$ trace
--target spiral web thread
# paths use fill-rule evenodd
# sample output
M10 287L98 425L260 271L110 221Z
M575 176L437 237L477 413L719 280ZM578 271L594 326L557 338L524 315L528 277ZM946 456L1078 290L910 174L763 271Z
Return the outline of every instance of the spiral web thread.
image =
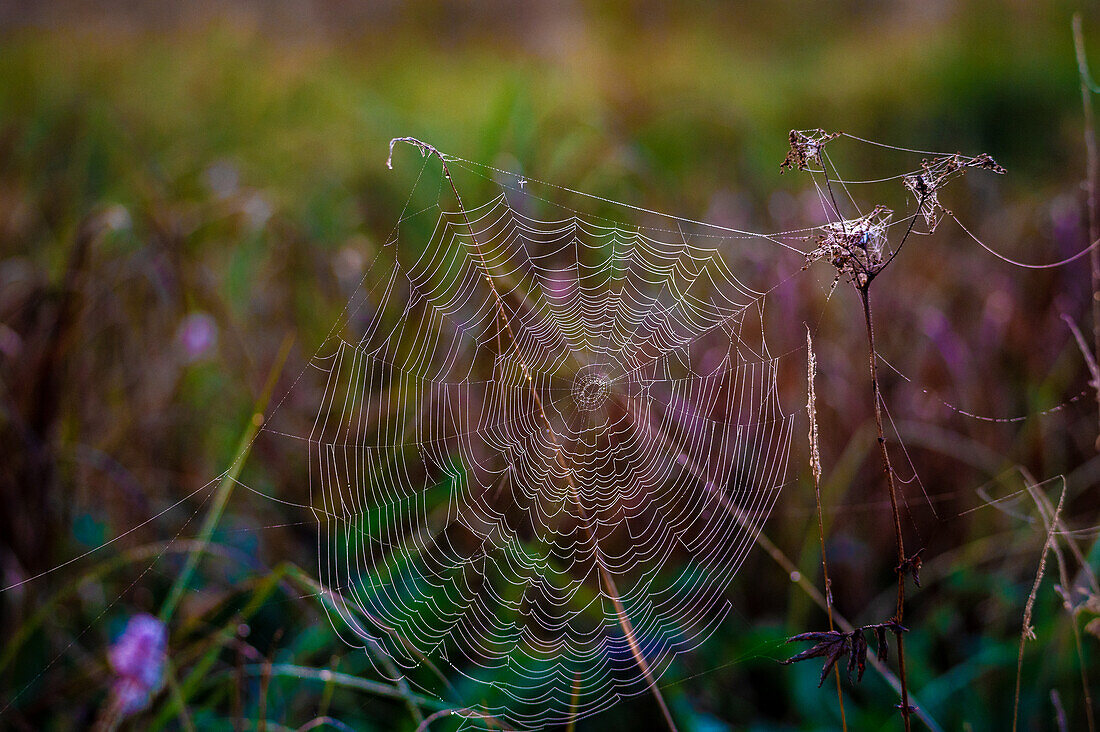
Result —
M825 144L839 135L793 133L790 166L811 173L827 220L815 228L779 234L756 234L668 216L651 228L627 225L550 202L575 192L441 153L413 139L426 161L416 188L438 171L439 192L427 207L408 206L393 237L381 248L348 310L345 327L335 330L311 362L322 397L308 441L312 504L319 528L319 569L335 628L352 644L383 648L412 683L429 693L443 682L467 710L466 724L484 727L486 718L533 730L597 713L625 697L652 692L665 710L656 682L677 657L702 644L731 610L725 593L786 481L794 415L783 410L778 393L779 358L770 355L764 336L766 285L751 286L736 273L747 264L737 253L751 243L798 254L798 266L826 258L842 272L861 256L867 268L888 254L890 230L911 225L932 206L906 178L915 209L896 221L884 210L865 217L849 195L853 217L847 219L830 186L870 182L821 179ZM450 167L491 179L500 193L465 207ZM946 174L927 162L914 172L931 191L974 159L958 157ZM532 216L538 202L558 216ZM656 213L628 205L641 217Z

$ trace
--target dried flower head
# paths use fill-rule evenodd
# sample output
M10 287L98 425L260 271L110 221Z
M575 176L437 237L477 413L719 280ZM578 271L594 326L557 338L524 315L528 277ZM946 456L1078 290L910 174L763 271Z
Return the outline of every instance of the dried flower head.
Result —
M812 130L791 130L789 134L790 148L785 159L780 166L780 173L785 169L797 169L801 171L807 170L811 163L821 164L820 152L825 143L839 136L841 133L828 133L822 129L814 129Z

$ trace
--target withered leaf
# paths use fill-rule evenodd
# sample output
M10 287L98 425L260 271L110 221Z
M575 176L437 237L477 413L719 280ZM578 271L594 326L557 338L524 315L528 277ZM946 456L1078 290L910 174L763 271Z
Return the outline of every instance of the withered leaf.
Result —
M850 650L847 668L848 679L851 680L852 671L858 669L857 676L857 682L861 682L863 676L865 671L868 651L868 645L862 628L857 628L852 634L850 644Z
M923 548L898 565L896 571L902 574L910 574L917 588L921 588L920 575L920 570L922 566L922 556Z
M811 632L799 634L788 638L787 642L815 642L814 646L787 659L781 663L787 665L818 657L826 657L819 680L819 687L823 684L829 673L848 649L850 639L849 634L836 631L826 632Z
M856 681L860 683L865 672L869 648L866 633L874 630L877 647L876 657L883 662L888 660L887 631L897 634L907 632L907 628L893 619L883 623L863 626L850 632L832 631L805 632L788 638L786 642L811 642L813 646L781 662L785 665L820 657L825 659L818 685L820 687L843 655L848 652L847 673L850 681L853 671L857 672Z
M877 657L880 662L888 662L889 650L887 641L886 628L884 627L880 626L875 628L877 647Z

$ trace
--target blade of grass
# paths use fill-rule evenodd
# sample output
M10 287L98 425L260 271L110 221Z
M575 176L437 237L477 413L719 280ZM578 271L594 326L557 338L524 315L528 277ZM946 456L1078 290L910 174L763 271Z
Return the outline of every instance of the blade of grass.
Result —
M383 667L392 680L396 688L404 694L406 704L415 723L420 724L423 720L423 715L411 695L411 690L404 675L400 672L387 653L376 640L371 639L366 646L369 652Z
M268 673L271 678L289 677L305 681L317 681L337 687L353 689L402 702L406 698L402 691L391 685L327 669L320 669L287 663L273 663L271 664L250 664L242 667L242 672L247 675L256 676ZM451 711L457 708L437 699L413 693L409 695L418 706L438 711ZM217 680L227 674L222 672L209 680Z
M176 671L171 659L167 659L165 667L165 676L166 682L170 695L173 699L178 710L178 716L181 727L186 732L196 732L182 697Z
M351 608L354 604L342 598L336 590L325 587L299 567L291 563L284 563L282 566L288 579L318 599L329 613L340 614L340 606ZM359 607L357 612L361 619L378 628L380 632L386 632L395 642L399 643L410 653L416 657L421 665L432 673L455 698L459 699L459 693L446 676L430 659L397 633L386 630L386 625L365 612L365 608Z
M256 437L263 424L263 412L267 407L294 341L293 334L288 334L284 339L260 395L256 401L253 413L240 439L234 462L219 484L214 503L206 515L199 534L199 547L205 547L209 542L217 526ZM161 608L159 618L167 624L174 614L203 553L197 550L190 552L182 570L173 584Z
M161 709L148 728L152 732L161 728L177 713L177 704L185 704L200 686L217 660L224 647L236 637L236 630L240 622L248 620L262 607L277 588L286 575L286 569L279 567L263 578L246 606L220 629L209 634L212 639L210 647L204 651L180 685L180 693L170 698L167 705Z

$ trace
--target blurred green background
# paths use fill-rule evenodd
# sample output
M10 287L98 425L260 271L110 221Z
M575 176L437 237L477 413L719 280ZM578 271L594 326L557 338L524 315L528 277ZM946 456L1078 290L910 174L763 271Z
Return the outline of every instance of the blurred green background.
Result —
M826 127L912 148L989 153L1010 170L1006 178L967 185L948 203L995 249L1028 262L1054 261L1086 247L1083 120L1070 23L1078 9L1100 66L1100 14L1062 2L460 3L330 2L323 0L230 3L24 2L0 1L0 570L6 590L0 593L0 729L73 729L101 721L111 682L105 651L132 613L159 609L212 502L197 490L228 467L281 347L294 339L274 392L278 400L328 332L407 198L417 166L384 167L389 138L411 134L455 154L620 201L755 230L771 229L809 182L778 170L791 128ZM1020 622L1046 536L1014 466L1023 465L1041 480L1067 476L1067 575L1083 578L1068 541L1089 553L1098 523L1096 416L1084 363L1060 315L1090 329L1088 263L1030 272L998 262L952 228L900 256L876 291L882 353L916 383L885 375L887 404L923 485L907 484L910 541L925 550L923 584L910 603L910 681L915 697L945 730L1010 727ZM357 730L411 730L417 725L406 704L345 683L311 680L306 669L330 669L376 681L365 653L339 643L314 592L316 537L309 516L238 489L171 627L169 683L146 710L125 723L135 729L295 728L325 716ZM893 535L876 462L858 302L845 287L825 305L830 272L815 272L792 305L773 305L795 340L824 307L818 341L826 519L837 607L856 623L880 622L890 612ZM831 683L818 690L816 668L778 666L788 634L825 627L824 616L768 555L756 550L730 592L736 611L711 640L665 676L665 693L683 729L837 729L840 722ZM1085 627L1100 607L1067 614L1048 566L1021 675L1021 727L1056 730L1059 703L1071 730L1086 728L1082 668L1097 697L1097 637ZM781 497L766 533L820 587L816 526L804 442L795 442L798 479ZM296 501L304 493L301 457L270 450L252 453L244 482L263 492ZM898 728L894 694L870 671L862 686L844 689L851 729ZM643 696L576 726L580 729L651 729L656 708ZM845 159L845 173L872 176L889 165L862 147ZM944 407L943 400L983 415L1034 415L1020 422L979 422ZM265 660L299 668L285 677L261 673Z

